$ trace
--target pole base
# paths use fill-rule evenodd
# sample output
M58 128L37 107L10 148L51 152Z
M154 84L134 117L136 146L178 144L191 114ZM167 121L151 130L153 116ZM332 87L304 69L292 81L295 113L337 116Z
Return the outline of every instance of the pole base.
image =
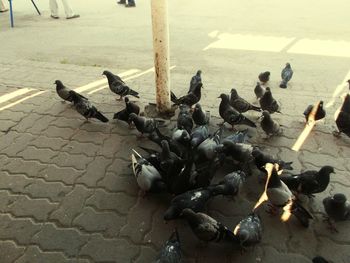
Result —
M176 106L172 106L171 109L165 112L159 112L155 103L149 103L149 104L145 106L144 112L145 116L153 118L171 119L175 114Z

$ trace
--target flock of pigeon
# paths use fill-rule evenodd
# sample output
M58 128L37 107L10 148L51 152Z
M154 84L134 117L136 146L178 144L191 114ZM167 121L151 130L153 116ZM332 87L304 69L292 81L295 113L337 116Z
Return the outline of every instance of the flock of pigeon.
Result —
M108 71L103 72L107 79L111 91L120 96L120 100L124 97L125 109L114 114L114 118L128 123L130 129L134 127L145 137L159 146L158 150L139 146L145 153L144 157L133 148L131 156L132 168L138 185L144 194L166 192L174 195L164 215L164 220L168 221L181 218L187 221L195 236L205 242L230 242L239 249L245 249L260 242L262 238L262 221L256 210L261 202L268 201L270 214L282 214L281 218L284 222L292 215L298 219L302 226L307 227L313 217L307 209L303 207L299 197L304 194L310 198L315 194L325 191L330 181L330 174L335 172L333 166L324 166L318 171L310 170L295 174L284 173L283 170L293 170L291 162L286 162L268 154L258 147L248 143L250 129L257 127L255 122L242 114L248 111L262 112L260 125L267 136L278 136L283 132L280 126L271 116L274 112L281 113L280 104L273 98L271 90L267 85L271 72L261 73L254 91L261 107L253 105L238 95L237 90L232 89L230 95L220 94L219 113L224 123L212 134L209 130L210 114L202 109L199 103L203 86L200 69L191 79L189 89L186 95L178 97L171 91L171 101L176 105L180 105L175 128L164 132L165 120L149 118L140 115L140 107L126 96L139 97L138 93L127 86L121 78ZM265 190L255 208L232 229L206 214L205 209L207 201L217 195L233 197L239 194L239 189L244 186L245 178L256 175L265 183ZM94 107L87 98L64 86L60 80L55 81L57 93L62 99L73 103L76 110L87 119L95 118L103 122L109 122L107 118ZM337 231L334 222L350 219L350 205L344 194L339 193L322 200L331 231ZM155 262L181 262L182 258L179 234L176 228L164 246ZM339 130L335 135L343 133L350 137L350 94L345 99L336 122ZM315 106L309 105L304 113L307 124L310 119L319 120L325 117L322 101ZM218 168L228 163L236 168L215 185L212 181ZM286 88L294 72L288 62L281 73L282 81L279 88ZM224 136L225 122L233 127L228 136ZM328 262L320 257L314 257L313 262ZM249 126L244 130L235 130L236 125Z

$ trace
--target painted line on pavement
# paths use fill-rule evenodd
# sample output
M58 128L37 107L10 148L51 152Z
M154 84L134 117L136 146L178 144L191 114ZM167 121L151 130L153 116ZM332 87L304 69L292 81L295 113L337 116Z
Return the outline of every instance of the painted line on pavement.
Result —
M348 82L346 81L350 79L350 70L344 78L342 82L338 85L333 93L331 101L326 104L325 108L328 108L334 105L336 97L341 96L339 97L344 97L347 93L349 91L347 91L341 95L340 95L343 90L345 89L347 90L349 86Z
M23 98L16 101L0 108L0 111L10 108L20 103L29 99L37 96L43 93L47 92L47 90L45 91L40 91Z
M37 89L29 88L22 88L15 91L8 93L4 95L0 96L0 104L5 102L22 95L35 90Z

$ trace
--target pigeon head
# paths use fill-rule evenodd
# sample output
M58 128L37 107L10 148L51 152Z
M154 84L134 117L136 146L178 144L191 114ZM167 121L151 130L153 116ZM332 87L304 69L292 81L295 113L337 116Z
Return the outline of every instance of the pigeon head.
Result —
M199 69L196 74L196 75L200 77L202 73L201 69L200 71Z
M199 111L203 110L202 109L200 104L198 102L195 106L194 110Z
M185 141L190 141L191 139L191 138L189 134L186 130L183 130L181 136L181 138Z
M255 158L262 155L262 152L256 147L254 147L252 151L252 156Z
M240 229L237 234L237 236L239 240L241 245L242 245L248 241L250 237L249 231L246 229Z
M221 98L223 102L224 101L228 101L227 102L229 101L228 95L221 93L223 94L219 94L221 95L217 98Z
M237 90L233 88L231 90L231 97L237 98L238 96Z
M171 206L165 211L163 219L167 221L170 220L175 219L177 217L181 214L181 211L179 211L179 208L174 206Z
M347 200L345 195L341 193L338 193L334 195L333 198L334 202L338 203L339 204L344 204L346 201Z
M127 97L124 98L125 103L128 103L129 102L129 98Z
M218 153L220 153L224 152L226 148L224 144L220 144L216 146L215 145L214 151Z
M286 68L291 68L291 67L290 63L286 63Z
M267 111L265 109L262 113L262 116L265 118L271 118L270 115L271 114Z
M324 166L320 169L319 174L322 175L330 175L330 173L335 173L335 171L333 167L331 166Z
M133 113L132 112L129 116L129 121L133 121L138 117L137 114Z
M162 140L161 143L162 149L168 151L170 151L169 146L169 145L168 141L164 140Z
M58 88L62 88L63 87L63 83L59 80L57 80L53 83L56 84Z
M271 91L270 87L266 87L266 91L272 92Z
M180 113L178 114L183 113L185 113L190 111L190 107L188 105L184 104L180 104L179 107Z
M112 75L112 73L106 70L104 71L103 71L102 75L104 75L108 77L108 76Z
M321 109L323 106L324 102L322 101L320 101L319 106Z

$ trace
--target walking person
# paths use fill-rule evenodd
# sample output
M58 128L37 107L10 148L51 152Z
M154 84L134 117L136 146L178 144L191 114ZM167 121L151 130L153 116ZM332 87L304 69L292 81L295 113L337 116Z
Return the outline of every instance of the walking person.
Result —
M126 0L120 0L120 1L116 3L121 4L125 4L125 7L136 7L135 0L128 0L128 2L126 5Z
M68 2L68 0L62 0L62 4L63 4L67 19L79 18L81 16L79 15L74 13ZM51 18L56 19L58 19L59 18L58 13L58 7L57 0L50 0L50 2Z
M0 12L4 12L8 11L8 8L6 8L3 2L3 0L0 0Z

